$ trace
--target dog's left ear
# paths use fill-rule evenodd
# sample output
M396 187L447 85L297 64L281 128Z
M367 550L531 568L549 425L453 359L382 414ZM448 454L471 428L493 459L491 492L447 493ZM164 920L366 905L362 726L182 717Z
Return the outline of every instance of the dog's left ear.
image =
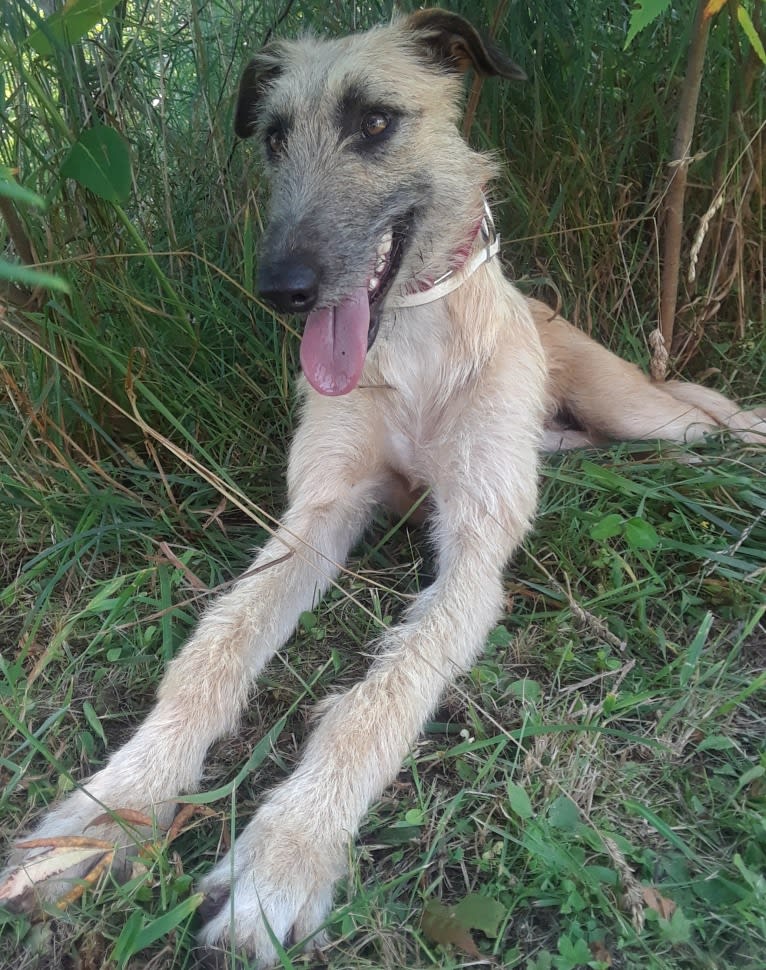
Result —
M281 60L276 46L267 46L260 50L244 69L240 82L235 111L234 128L236 135L241 138L246 138L254 134L260 102L270 85L282 71Z
M417 34L416 40L430 59L449 69L465 74L470 67L483 76L498 76L515 80L526 80L526 73L507 57L505 53L481 35L469 22L462 17L439 8L430 8L413 13L403 22Z

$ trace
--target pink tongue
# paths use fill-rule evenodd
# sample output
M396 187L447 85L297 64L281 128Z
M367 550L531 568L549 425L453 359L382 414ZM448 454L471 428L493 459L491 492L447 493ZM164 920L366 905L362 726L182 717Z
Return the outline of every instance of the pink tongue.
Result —
M368 293L366 287L360 287L351 296L338 306L311 311L306 320L300 350L300 358L303 371L311 386L321 394L331 396L347 394L357 386L362 372L366 355L370 317Z

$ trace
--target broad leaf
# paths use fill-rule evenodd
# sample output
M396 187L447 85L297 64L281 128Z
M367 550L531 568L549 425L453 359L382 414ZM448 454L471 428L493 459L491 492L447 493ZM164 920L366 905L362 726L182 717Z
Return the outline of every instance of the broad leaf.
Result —
M26 42L36 51L45 56L52 52L54 44L72 45L109 14L117 5L120 0L69 0L64 6L46 18L42 26L31 33Z
M489 937L496 937L501 923L507 912L506 908L495 900L476 893L470 893L454 906L447 906L437 900L430 900L424 911L421 923L425 936L432 941L444 945L454 945L470 956L479 959L481 955L470 932L473 928L479 930Z
M61 168L61 174L65 177L71 178L101 198L111 202L118 203L125 201L129 195L131 183L131 167L128 146L120 134L112 128L104 125L98 125L83 132L70 151Z
M474 941L468 928L457 915L454 907L449 907L436 900L431 900L427 905L422 917L421 926L426 938L443 946L454 945L473 958L480 959L481 955Z
M480 931L490 938L496 938L502 921L507 913L506 907L497 901L477 893L470 893L454 907L455 913L461 922L466 926Z
M620 535L623 529L623 518L618 514L612 513L607 515L591 527L590 532L591 538L598 541L602 541Z
M757 55L765 66L766 64L766 50L748 12L740 3L737 8L737 18L749 41Z
M523 819L530 819L533 815L533 809L528 795L524 788L520 785L511 781L508 784L509 803L512 810Z
M574 831L580 824L580 811L574 801L565 795L561 795L551 805L548 812L548 818L552 826L561 830L568 831Z
M624 50L629 46L637 34L647 27L669 9L671 0L639 0L631 11L630 23Z
M640 517L634 517L625 522L625 537L629 545L634 549L654 549L659 543L659 537L652 525Z

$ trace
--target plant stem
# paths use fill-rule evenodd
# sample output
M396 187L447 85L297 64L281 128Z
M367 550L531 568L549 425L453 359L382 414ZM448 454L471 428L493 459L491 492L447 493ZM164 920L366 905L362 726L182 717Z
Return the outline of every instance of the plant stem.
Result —
M688 57L687 70L681 94L678 123L672 150L671 169L666 200L665 236L663 250L660 303L660 327L666 349L670 351L673 334L677 301L681 249L683 233L683 214L690 150L693 134L709 29L709 20L703 16L707 0L699 0Z

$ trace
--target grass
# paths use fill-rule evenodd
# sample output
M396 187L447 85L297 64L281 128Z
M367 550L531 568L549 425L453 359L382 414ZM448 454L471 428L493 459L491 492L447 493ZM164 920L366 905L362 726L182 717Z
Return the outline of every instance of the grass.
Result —
M70 283L70 296L49 293L31 309L7 307L0 351L1 556L0 833L10 843L52 801L98 767L148 711L164 667L188 635L209 596L245 568L267 521L281 512L283 459L295 418L290 388L298 347L286 324L264 311L252 293L262 196L256 167L245 145L231 151L231 98L240 64L283 11L276 3L183 8L125 4L98 37L40 60L22 46L33 11L16 0L6 10L2 159L48 208L16 207L37 259ZM766 952L765 691L766 459L762 450L713 441L693 452L650 445L553 458L545 464L536 530L507 572L507 612L475 670L450 690L397 779L370 811L336 900L325 959L331 968L461 967L484 957L509 968L566 970L584 965L665 970L761 968ZM568 314L630 358L643 362L656 311L656 237L662 178L684 49L683 24L667 18L623 54L624 25L596 1L507 10L498 38L534 79L524 88L485 84L472 135L475 144L504 150L508 161L495 189L506 239L504 255L525 289L561 299ZM17 968L193 967L195 882L300 754L312 702L366 670L365 645L431 575L425 537L381 519L354 558L354 571L301 626L266 674L240 733L211 751L207 787L219 796L201 802L178 835L140 858L128 882L88 894L57 921L37 924L0 914L0 965ZM713 33L698 135L702 150L691 188L689 234L711 201L719 171L730 176L726 205L712 228L680 320L679 367L753 403L764 400L763 212L752 192L764 92L738 104L740 54L723 20ZM122 208L100 200L58 175L72 140L94 115L120 129L131 144L134 188ZM350 5L291 6L283 32L314 21L335 32L350 27ZM446 930L439 904L458 908L459 933ZM365 23L389 15L383 3L365 10Z

